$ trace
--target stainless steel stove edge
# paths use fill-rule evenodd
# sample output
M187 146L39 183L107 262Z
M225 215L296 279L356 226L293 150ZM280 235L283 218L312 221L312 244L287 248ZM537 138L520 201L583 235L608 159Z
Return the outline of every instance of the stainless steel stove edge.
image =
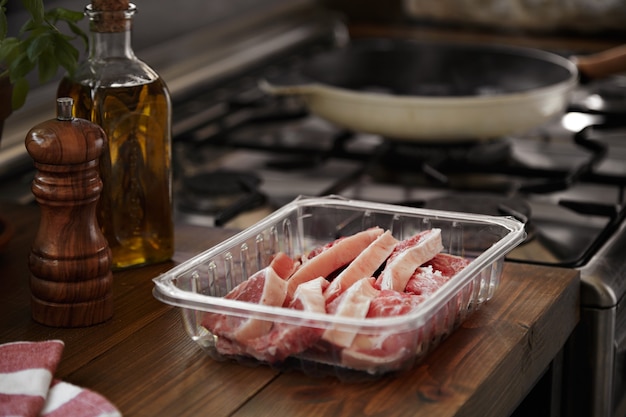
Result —
M581 278L581 303L582 307L603 308L610 308L617 305L626 292L626 222L622 222L620 226L590 260L586 265L580 268Z

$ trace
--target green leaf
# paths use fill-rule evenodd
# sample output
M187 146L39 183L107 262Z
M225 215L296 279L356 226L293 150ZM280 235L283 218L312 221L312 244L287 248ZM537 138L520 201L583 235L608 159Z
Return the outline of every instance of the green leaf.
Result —
M29 91L29 85L26 79L22 78L13 83L12 105L13 109L17 109L23 106Z
M41 28L42 23L36 21L32 18L29 18L23 25L20 29L19 34L20 36L24 36L29 32L34 31Z
M56 23L58 20L62 21L76 23L84 18L84 13L59 7L58 7L46 12L46 16L47 16Z
M31 62L25 54L23 54L16 57L18 58L9 62L9 71L11 82L15 84L33 70L34 66L35 66L33 62Z
M79 51L71 42L75 39L81 39L87 51L89 43L86 33L76 24L85 17L82 12L58 7L45 11L44 0L21 0L24 7L28 12L30 16L20 28L18 37L8 37L8 20L6 16L6 7L10 0L0 0L0 61L8 67L4 73L8 72L11 82L16 86L13 101L14 108L19 108L24 102L30 87L26 78L29 73L37 69L40 83L45 83L55 76L60 65L71 74L78 65ZM64 23L70 28L64 32L56 25Z
M0 62L11 62L20 52L21 46L20 42L17 38L12 37L6 38L0 42Z
M43 84L52 79L56 74L58 70L58 62L55 55L54 50L48 49L38 56L37 65L39 72L39 83Z
M28 45L26 51L29 59L35 63L42 52L54 48L53 39L48 33L44 33L34 38Z
M70 74L73 73L76 68L79 55L78 50L70 43L66 40L57 38L55 41L55 55L58 62L61 66L67 70Z
M22 0L23 5L28 11L32 17L34 21L40 24L44 19L44 7L43 0Z

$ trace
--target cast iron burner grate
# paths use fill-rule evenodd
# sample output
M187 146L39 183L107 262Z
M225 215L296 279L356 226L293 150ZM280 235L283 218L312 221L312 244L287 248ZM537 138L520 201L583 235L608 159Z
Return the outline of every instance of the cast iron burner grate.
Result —
M511 197L483 194L457 194L433 198L426 201L421 206L428 209L444 210L469 213L492 215L496 216L501 215L505 215L513 217L522 222L528 224L531 218L532 211L530 206L525 199L518 197Z
M177 201L177 208L183 212L208 216L213 218L214 226L221 226L241 213L259 207L265 203L267 197L257 189L262 181L255 173L229 170L216 170L211 172L204 172L189 176L183 178L180 196Z
M601 79L588 82L586 86L587 94L583 97L572 102L569 108L569 111L593 114L598 114L611 117L621 118L624 124L623 118L626 113L626 74L619 74Z
M423 175L425 180L443 186L450 185L449 173L464 172L488 172L494 169L500 171L514 163L511 158L511 143L505 138L492 140L477 141L447 142L443 144L415 141L398 141L387 139L377 154L370 162L374 175L379 175L383 181L402 181L403 176L407 174L416 174Z
M527 234L526 242L532 240L535 234L535 229L532 222L532 209L529 203L524 198L517 196L507 196L483 193L453 193L451 194L432 198L422 201L416 200L395 202L395 204L411 207L416 207L428 209L498 216L510 216L524 223Z

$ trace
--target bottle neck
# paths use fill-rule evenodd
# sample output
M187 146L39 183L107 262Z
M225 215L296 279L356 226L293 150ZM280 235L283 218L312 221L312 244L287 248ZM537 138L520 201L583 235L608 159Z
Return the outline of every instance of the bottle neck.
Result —
M91 33L90 51L89 56L93 59L118 58L136 59L131 43L131 34L130 30L125 32L114 32L110 33L94 32Z
M135 57L132 47L131 41L132 29L132 21L136 8L132 2L127 10L117 11L103 11L93 10L92 6L88 5L85 10L86 15L90 21L91 40L90 45L90 57L95 59L114 58L123 58L134 59Z

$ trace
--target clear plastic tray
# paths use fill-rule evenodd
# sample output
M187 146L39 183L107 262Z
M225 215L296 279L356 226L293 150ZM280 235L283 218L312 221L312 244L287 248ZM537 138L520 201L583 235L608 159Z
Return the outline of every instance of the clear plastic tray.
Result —
M216 360L234 359L245 364L266 364L282 370L296 369L313 376L333 375L343 380L377 377L390 372L409 369L448 335L470 314L491 298L499 285L505 255L525 239L524 224L512 218L411 208L401 206L343 199L338 196L316 198L300 197L254 225L155 278L154 296L162 302L182 308L184 326L190 337ZM223 298L234 287L270 263L271 256L281 251L295 258L340 237L350 235L374 226L389 230L397 240L405 239L423 230L441 228L443 252L468 258L470 263L409 314L391 317L358 319L258 304ZM326 330L330 328L367 336L388 335L402 341L405 354L387 360L383 354L379 360L356 368L343 366L341 349L330 348L321 343L277 363L260 360L245 354L228 355L220 353L216 346L218 338L201 325L208 313L272 322L273 327L278 324Z

